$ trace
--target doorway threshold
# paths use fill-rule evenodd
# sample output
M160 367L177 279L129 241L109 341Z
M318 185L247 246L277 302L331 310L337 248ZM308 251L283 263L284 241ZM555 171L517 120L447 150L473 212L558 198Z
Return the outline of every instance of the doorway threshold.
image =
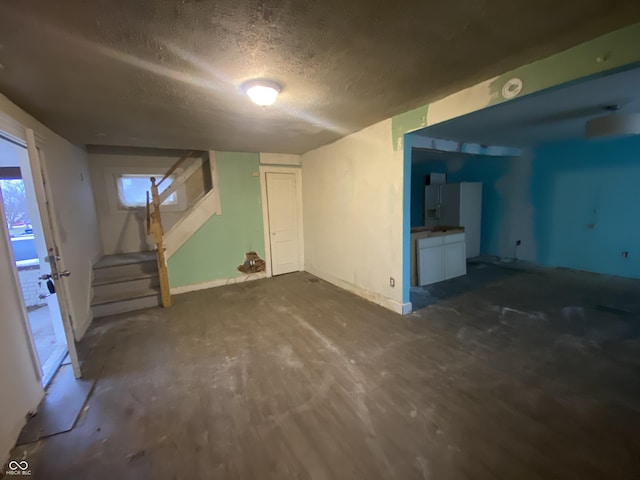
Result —
M68 353L68 349L65 345L61 345L56 347L42 367L43 374L41 381L43 388L46 389L51 381L54 377Z

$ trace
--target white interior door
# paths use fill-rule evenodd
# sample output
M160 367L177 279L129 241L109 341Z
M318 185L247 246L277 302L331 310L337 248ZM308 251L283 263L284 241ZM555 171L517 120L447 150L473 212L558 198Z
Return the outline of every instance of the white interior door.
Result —
M60 315L69 354L76 378L82 376L76 350L74 336L70 320L66 287L64 279L71 273L64 269L64 263L58 247L58 233L56 228L55 217L52 213L55 208L46 182L47 176L42 151L38 149L33 130L27 129L26 135L30 166L42 227L48 255L44 262L41 261L41 275L50 275L55 287L55 294L47 298L51 315Z
M299 219L299 210L297 176L296 172L286 173L265 172L266 183L267 205L270 242L271 271L273 276L301 270L301 227Z

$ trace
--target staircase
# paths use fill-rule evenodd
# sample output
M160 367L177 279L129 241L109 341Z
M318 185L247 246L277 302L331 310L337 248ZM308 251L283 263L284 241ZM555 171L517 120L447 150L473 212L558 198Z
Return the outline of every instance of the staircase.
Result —
M105 256L93 266L92 298L91 307L93 319L161 305L166 308L171 307L171 294L166 260L182 246L212 215L221 214L216 164L214 152L188 151L159 179L149 177L150 189L147 193L146 204L146 232L153 237L156 248L154 252L143 252ZM161 206L168 197L176 192L180 192L185 198L185 210L180 220L165 234L162 223ZM165 182L164 189L159 188Z
M156 252L140 252L134 253L105 256L93 266L93 296L91 304L93 318L98 318L160 305L161 299Z

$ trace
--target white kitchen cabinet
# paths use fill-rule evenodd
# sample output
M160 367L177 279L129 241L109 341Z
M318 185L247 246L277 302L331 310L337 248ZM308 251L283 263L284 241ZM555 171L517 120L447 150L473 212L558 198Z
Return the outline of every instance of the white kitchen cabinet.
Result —
M442 245L419 249L419 254L418 259L419 285L426 285L444 280L444 257L442 253L443 247Z
M458 244L445 245L443 250L444 280L464 275L466 274L466 266L465 243L456 243Z
M418 285L422 286L427 285L466 274L466 256L465 233L432 237L417 240L418 259Z

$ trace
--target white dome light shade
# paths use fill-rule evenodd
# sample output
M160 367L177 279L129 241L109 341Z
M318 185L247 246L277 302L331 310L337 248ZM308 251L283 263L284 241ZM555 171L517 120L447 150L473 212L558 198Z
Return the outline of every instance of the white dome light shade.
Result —
M282 88L278 83L268 80L251 80L243 84L243 88L246 93L254 103L260 106L268 106L273 104L276 100Z

